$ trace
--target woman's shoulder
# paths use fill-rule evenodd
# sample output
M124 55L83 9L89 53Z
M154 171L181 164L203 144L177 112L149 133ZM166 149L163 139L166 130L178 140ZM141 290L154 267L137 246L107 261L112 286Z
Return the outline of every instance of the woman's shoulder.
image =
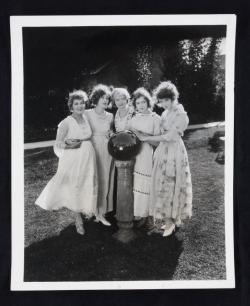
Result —
M67 117L63 119L63 120L59 122L58 127L68 127L69 124L72 118L71 116L67 116Z
M90 109L86 109L84 112L85 115L89 115L89 114L93 113L94 109L92 108Z
M112 113L105 111L105 113L107 117L109 120L113 120L114 115Z
M178 103L175 105L175 106L174 110L179 114L186 114L186 112L182 104Z
M169 111L167 109L163 111L161 115L161 118L163 118L167 115Z

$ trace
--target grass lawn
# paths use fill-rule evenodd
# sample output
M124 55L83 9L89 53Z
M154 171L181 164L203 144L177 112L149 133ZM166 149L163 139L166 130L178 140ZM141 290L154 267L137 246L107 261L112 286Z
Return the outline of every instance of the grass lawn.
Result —
M82 236L78 235L75 231L73 214L66 209L54 212L48 212L33 204L47 182L55 173L57 166L57 159L53 153L52 148L45 148L25 151L25 281L48 281L123 280L200 279L226 279L225 262L224 203L224 166L215 162L216 152L211 151L207 143L207 139L214 131L210 129L190 133L186 140L191 170L193 186L193 217L185 222L181 228L171 237L163 238L159 234L147 235L143 228L136 231L139 238L128 244L124 245L111 237L117 230L114 217L110 216L112 227L106 227L89 220L85 222L86 234Z

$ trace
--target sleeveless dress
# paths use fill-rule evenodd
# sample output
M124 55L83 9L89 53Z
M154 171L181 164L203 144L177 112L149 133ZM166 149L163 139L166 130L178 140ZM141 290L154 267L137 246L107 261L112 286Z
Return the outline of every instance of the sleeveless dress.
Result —
M187 153L182 138L184 130L188 127L189 120L185 111L181 104L176 103L171 111L164 111L161 117L161 134L164 136L165 140L160 143L155 152L154 157L154 163L151 180L150 197L150 214L156 219L172 218L178 220L184 219L192 216L192 188L191 177Z
M112 157L108 151L108 139L109 141L108 133L110 132L113 121L113 116L111 113L105 112L104 115L98 115L93 108L85 111L91 127L92 131L92 135L91 140L95 150L97 164L98 186L97 213L103 215L108 212L113 210L113 195L114 173L114 162Z
M134 180L133 184L134 202L134 217L147 217L149 214L149 209L150 181L152 172L153 164L153 147L149 143L143 142L141 149L139 153L136 157L134 168ZM151 112L150 114L145 114L137 113L131 120L131 128L142 132L151 135L160 135L160 117L155 113Z
M98 192L95 152L90 140L86 140L82 142L80 148L76 149L57 149L57 139L56 141L54 149L59 158L58 168L56 173L48 183L38 198L35 203L44 209L49 210L55 210L64 207L76 212L80 212L89 217L96 214L97 198L97 190ZM91 130L87 118L83 115L85 122L83 125L79 125L75 119L70 115L59 124L57 135L64 135L63 139L84 139L87 135L91 136Z

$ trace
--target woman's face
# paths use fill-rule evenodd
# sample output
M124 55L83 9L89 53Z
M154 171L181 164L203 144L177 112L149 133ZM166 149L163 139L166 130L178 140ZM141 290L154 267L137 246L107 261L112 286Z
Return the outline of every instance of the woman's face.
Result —
M117 108L120 109L124 109L126 106L128 101L127 100L126 96L125 96L121 94L116 94L114 97L114 101Z
M99 106L104 109L106 109L108 107L109 101L109 96L105 94L104 96L103 94L102 98L101 96L97 104Z
M148 108L148 104L145 98L141 96L142 97L137 98L135 102L136 108L139 113L143 113L147 112Z
M163 99L158 99L158 102L159 106L163 107L165 110L168 109L170 109L172 105L172 100L169 98L161 98Z
M72 109L72 114L79 115L80 115L84 112L85 108L85 104L86 102L82 99L75 99L73 100Z

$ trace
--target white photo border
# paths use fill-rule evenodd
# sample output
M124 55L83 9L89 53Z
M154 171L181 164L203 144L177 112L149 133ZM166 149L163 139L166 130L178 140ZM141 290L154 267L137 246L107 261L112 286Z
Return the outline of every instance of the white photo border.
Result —
M233 185L234 117L234 67L235 49L236 15L228 14L207 15L117 15L73 16L10 16L11 40L11 61L12 83L11 89L12 125L12 152L11 156L12 166L11 174L12 178L11 187L12 207L12 231L11 290L93 290L148 289L185 289L218 288L235 288L234 251L233 202ZM203 25L225 25L227 29L226 40L225 100L226 104L225 123L225 132L226 136L225 143L225 222L226 268L226 280L177 280L155 281L125 281L57 282L24 282L24 134L24 103L23 99L24 95L23 52L22 27L77 27L82 26L86 27L97 26L148 26L167 26L176 25L180 26Z

